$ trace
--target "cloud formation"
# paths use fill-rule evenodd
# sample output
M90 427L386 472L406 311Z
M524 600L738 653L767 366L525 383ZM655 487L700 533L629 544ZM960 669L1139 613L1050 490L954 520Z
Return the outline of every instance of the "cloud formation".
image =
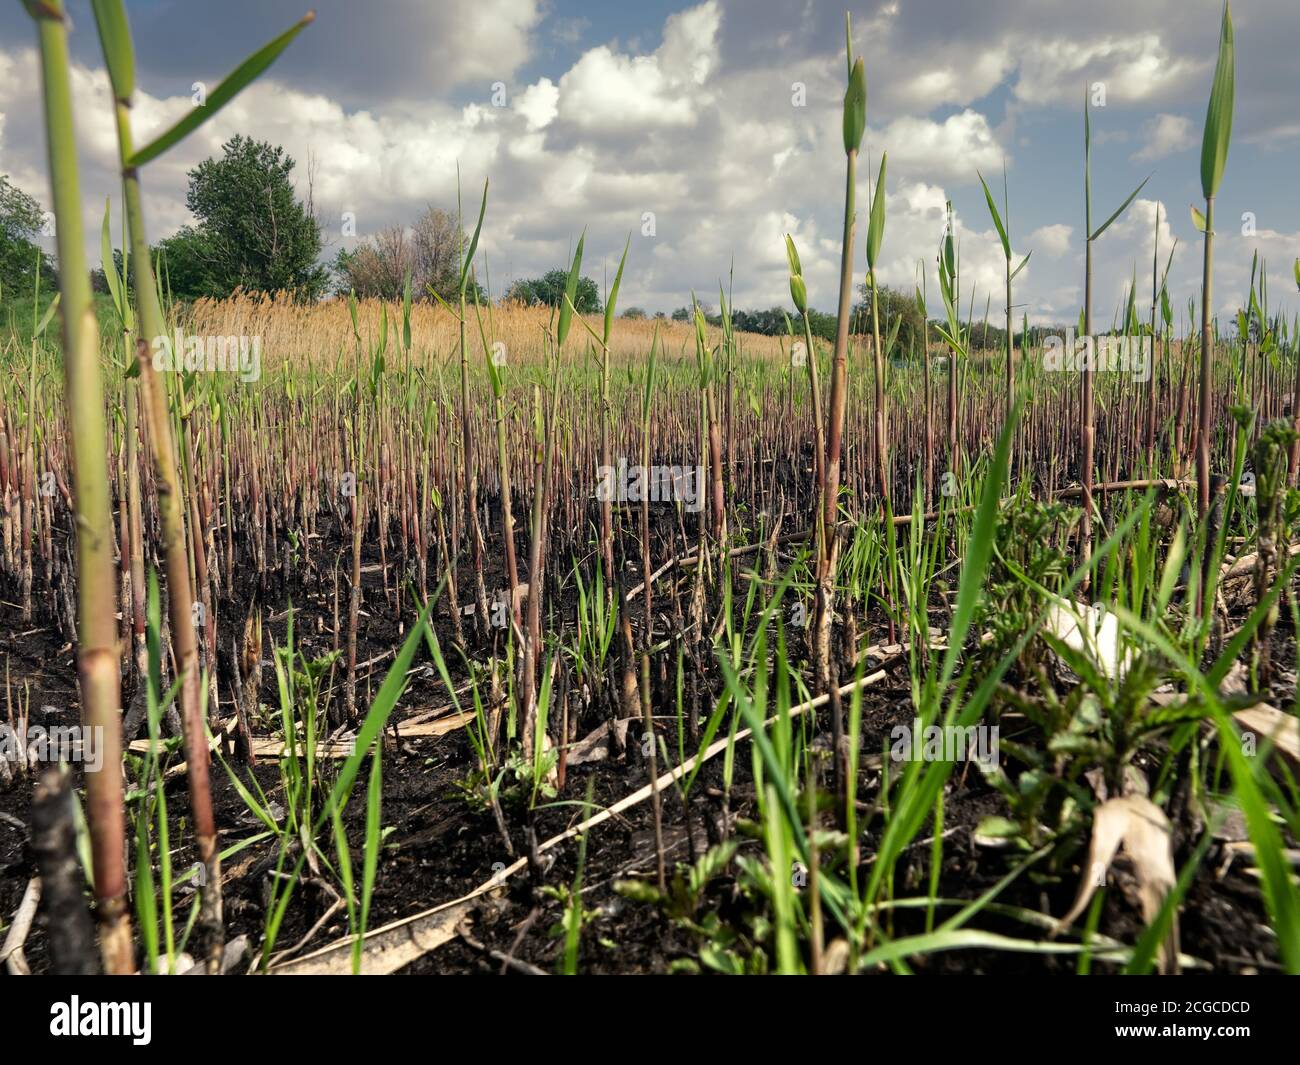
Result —
M839 125L844 73L842 12L826 4L789 5L788 0L711 0L685 4L662 20L644 13L554 10L533 0L432 4L394 0L381 15L333 0L267 76L145 173L146 207L155 240L185 224L186 172L237 132L283 144L296 161L300 193L310 193L333 251L432 206L455 208L458 177L468 203L490 177L489 209L481 243L494 291L561 264L585 226L590 272L598 280L633 235L622 302L665 311L715 289L734 267L736 304L760 307L788 303L782 235L789 231L800 247L813 304L831 307L837 282L844 164ZM1158 170L1143 195L1095 246L1096 314L1105 321L1137 273L1149 277L1156 206L1161 210L1160 257L1179 239L1172 280L1176 305L1199 284L1186 202L1199 194L1194 155L1213 53L1216 0L1195 0L1200 20L1181 2L991 0L982 5L886 0L855 16L855 40L869 71L868 129L859 174L860 209L882 152L888 150L887 219L879 277L909 292L922 268L934 293L933 262L948 200L955 204L965 283L978 305L999 299L1003 256L975 175L981 171L999 194L1006 165L1015 253L1035 255L1016 281L1016 299L1034 321L1068 321L1077 316L1082 274L1081 105L1085 86L1103 85L1105 106L1094 108L1094 210L1107 214L1154 165ZM1243 296L1255 248L1278 270L1300 253L1300 209L1251 160L1267 157L1275 175L1300 162L1300 132L1293 111L1299 79L1281 38L1300 21L1288 0L1263 0L1238 17L1239 103L1221 217L1254 211L1260 220L1254 236L1221 230L1216 303L1228 310ZM293 18L282 6L236 1L182 14L169 4L133 11L143 87L134 114L141 137L184 114L196 79L211 85L238 59ZM47 201L35 55L25 14L0 11L0 170ZM77 11L74 71L89 234L96 234L106 195L116 203L114 128L89 13ZM356 217L358 238L343 237L343 213Z

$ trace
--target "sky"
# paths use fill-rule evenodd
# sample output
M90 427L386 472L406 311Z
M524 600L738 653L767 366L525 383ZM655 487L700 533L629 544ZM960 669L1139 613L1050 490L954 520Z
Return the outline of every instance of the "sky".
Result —
M427 206L455 210L459 177L468 213L491 180L479 265L497 295L513 281L566 264L578 235L586 229L584 272L604 285L631 235L619 306L669 311L698 296L715 307L721 281L741 308L790 307L784 234L796 240L813 306L833 310L838 282L844 185L841 109L845 80L843 0L646 0L620 4L571 0L320 0L316 19L263 78L183 143L144 169L147 224L154 241L187 224L186 173L238 132L284 145L295 161L299 193L311 191L330 257L389 225L409 223ZM1093 225L1108 217L1144 178L1151 177L1128 211L1094 244L1094 319L1108 327L1137 271L1140 307L1149 307L1153 250L1163 266L1171 248L1170 291L1180 329L1200 285L1201 245L1188 206L1200 202L1200 140L1219 33L1219 0L878 0L851 4L854 47L866 59L868 123L858 175L859 234L853 270L863 281L866 210L881 154L887 152L885 229L877 278L910 293L923 275L933 317L939 305L934 259L951 199L961 251L963 303L1001 317L1003 257L977 175L983 173L1001 204L1005 167L1013 253L1033 257L1015 281L1016 318L1056 325L1078 318L1084 274L1083 99L1092 94ZM1300 314L1292 263L1300 253L1300 68L1294 61L1300 14L1296 0L1240 0L1233 6L1237 79L1232 145L1216 208L1215 309L1233 315L1247 297L1253 253L1266 260L1271 305ZM133 114L140 143L190 109L196 82L210 89L245 56L296 20L306 8L282 0L129 0L140 89ZM0 172L49 205L33 27L20 4L0 5ZM116 233L115 132L89 3L71 0L73 68L89 252L96 263L105 197L112 197Z

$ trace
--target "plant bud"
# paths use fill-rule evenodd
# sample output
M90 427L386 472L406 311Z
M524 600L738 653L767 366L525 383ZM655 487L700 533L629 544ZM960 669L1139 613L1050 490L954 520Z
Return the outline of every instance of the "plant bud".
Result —
M843 125L844 145L846 153L855 152L859 149L864 134L866 118L866 92L865 69L863 61L859 56L853 67L844 99Z

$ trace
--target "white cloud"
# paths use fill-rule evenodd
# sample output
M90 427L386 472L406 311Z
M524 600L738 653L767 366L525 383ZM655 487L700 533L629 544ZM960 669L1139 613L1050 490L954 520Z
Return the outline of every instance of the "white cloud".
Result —
M429 69L442 84L460 84L479 81L490 83L508 76L530 58L532 32L542 17L538 0L476 0L468 4L421 4L420 19L433 19L434 25L421 28L421 33L429 43ZM374 55L368 62L383 63L383 55Z
M1055 259L1065 254L1069 249L1073 227L1065 224L1056 223L1038 227L1028 237L1028 247L1042 256Z
M890 54L886 40L869 42L868 57L873 60L871 81L885 106L909 108L924 112L949 104L965 106L984 97L1000 84L1015 64L1011 51L1006 48L981 49L974 55L964 46L938 46L919 64L912 55Z
M613 53L607 46L601 46L587 52L560 80L559 112L565 121L583 129L631 133L644 127L685 126L694 122L696 112L690 100L679 95L653 56L630 57Z
M699 6L672 15L666 20L663 43L654 55L669 79L676 83L690 83L701 85L706 81L716 62L715 40L721 24L722 14L717 0L708 0Z
M839 127L843 89L842 16L783 0L708 0L637 31L648 44L613 40L538 69L531 84L509 82L512 72L556 27L530 22L539 5L523 0L491 0L504 25L489 25L467 9L456 16L466 53L451 71L431 71L425 97L357 95L356 86L307 91L281 63L184 144L149 165L144 176L150 234L157 240L190 220L184 205L187 171L237 132L282 144L295 159L300 193L313 162L315 206L336 250L341 211L356 211L360 236L411 219L427 205L454 208L458 166L466 203L475 209L484 176L492 181L481 247L489 259L493 290L562 264L585 225L591 277L614 264L629 230L633 238L621 301L654 309L684 305L692 289L707 299L734 261L737 307L789 306L782 234L795 235L814 306L832 308L838 283L844 158ZM1104 35L1060 5L1047 17L1023 0L1003 0L1013 11L996 32L974 21L939 26L917 3L886 5L853 26L868 68L870 126L860 164L855 282L862 282L866 186L888 150L887 215L879 277L909 293L922 262L932 306L938 302L933 262L948 200L956 194L962 258L963 316L974 290L977 317L989 295L997 315L1005 263L974 174L978 167L995 185L1005 157L1010 171L1016 254L1035 253L1015 282L1015 299L1034 322L1072 322L1082 300L1081 190L1072 164L1081 148L1079 111L1084 82L1104 80L1111 114L1094 109L1094 181L1106 182L1105 209L1137 181L1112 189L1102 159L1177 151L1195 130L1172 112L1208 84L1206 62L1177 21L1132 13L1121 0L1108 0ZM35 56L29 50L0 53L0 169L39 198L48 197ZM104 78L97 65L74 67L89 252L98 261L98 222L106 193L117 203L116 142ZM1107 323L1136 271L1149 291L1155 199L1137 200L1094 248L1095 315ZM1224 218L1250 205L1269 226L1253 243L1224 231L1216 261L1216 302L1227 308L1246 288L1253 248L1284 265L1300 253L1295 211L1286 203L1238 205L1223 200ZM1180 313L1197 286L1199 246L1180 193L1172 224L1161 207L1160 262L1180 235L1170 292ZM158 95L142 94L133 113L140 141L189 109L188 77ZM489 85L507 81L508 107L491 107ZM806 84L806 107L792 106L791 82ZM1158 178L1144 192L1175 195L1170 178ZM1060 159L1060 123L1068 123L1070 160ZM420 39L418 47L442 62L446 47ZM480 85L449 102L447 84ZM1255 150L1244 140L1234 146L1233 165ZM640 234L646 212L656 215L656 235ZM1108 138L1127 146L1095 151Z
M953 181L976 181L976 170L987 172L1000 168L1004 155L984 114L967 109L940 122L926 118L907 116L894 120L880 134L872 136L872 142L890 153L890 166L908 174Z
M514 107L525 117L529 131L537 131L545 128L558 114L559 89L550 79L545 77L519 94Z
M1288 233L1268 228L1259 228L1253 236L1242 235L1238 225L1216 226L1214 291L1219 315L1232 315L1248 302L1251 268L1254 255L1258 253L1260 262L1268 265L1270 314L1277 305L1279 296L1295 292L1292 265L1300 255L1300 228Z
M1121 36L1107 36L1086 42L1075 37L1059 37L1029 42L1019 54L1019 75L1013 88L1018 99L1039 105L1076 102L1081 108L1084 86L1101 85L1107 103L1132 103L1160 94L1196 69L1196 65L1171 55L1167 44L1159 33L1150 32Z
M714 40L721 24L721 12L715 0L710 0L698 7L670 16L666 23L663 45L651 55L629 55L615 52L605 44L587 51L559 81L559 112L563 120L583 130L627 134L642 129L693 125L706 98L700 91L713 69L715 56Z
M1141 136L1143 146L1129 158L1135 161L1147 161L1159 159L1195 146L1197 142L1191 120L1185 117L1171 114L1161 114L1144 124Z

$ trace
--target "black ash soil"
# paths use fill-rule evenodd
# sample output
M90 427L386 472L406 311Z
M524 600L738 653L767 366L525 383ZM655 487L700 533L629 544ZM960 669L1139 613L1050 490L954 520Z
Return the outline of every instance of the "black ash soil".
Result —
M369 921L371 929L465 895L510 861L492 814L461 788L477 767L465 733L393 740L390 728L385 744L383 825L389 826ZM613 890L615 880L654 876L655 859L651 805L645 801L593 830L583 873L583 904L587 911L577 969L589 973L656 973L697 958L702 940L650 906L625 899ZM1275 972L1279 957L1259 886L1240 860L1226 867L1217 844L1204 860L1180 912L1181 950L1223 972ZM480 948L456 939L402 970L413 973L497 973L504 965L484 952L496 950L550 972L562 963L561 903L536 890L526 869L477 909L471 931ZM75 724L79 712L73 647L49 620L19 627L11 588L0 589L0 670L6 666L10 704L30 697L33 724ZM314 569L285 581L278 569L265 588L249 577L239 581L235 600L221 605L222 619L243 618L255 596L268 619L263 658L287 638L286 604L294 602L296 646L310 660L334 648L331 560L346 551L346 537L331 529L312 550ZM938 895L950 899L974 899L1009 871L1010 856L976 844L972 834L983 817L1006 809L978 772L957 769L945 793L942 862ZM626 760L569 767L563 793L534 816L537 838L542 841L580 821L589 780L598 809L645 785L649 772L634 742ZM261 842L226 860L224 892L228 940L245 933L258 950L276 858L275 845ZM698 852L729 822L756 819L747 744L736 759L732 790L724 797L721 757L705 765L692 791L692 835ZM367 706L404 635L387 600L377 552L367 543L358 662L389 654L362 673L358 703ZM9 921L35 868L26 840L30 785L21 780L0 794L0 923ZM943 973L1071 973L1076 957L973 950L947 952L913 960L915 971ZM1067 911L1074 897L1086 839L1070 864L1025 873L999 895L998 903L1056 917ZM864 753L881 751L893 725L912 723L906 664L892 666L889 682L866 690L863 705ZM219 765L213 763L213 800L225 849L262 830ZM1105 898L1100 929L1112 938L1130 944L1142 931L1141 917L1120 862ZM335 900L310 879L299 886L277 939L277 950L299 943ZM421 649L418 668L394 718L397 723L450 702ZM927 828L899 862L896 897L928 891L931 847ZM743 927L745 903L732 868L709 886L698 917L711 911ZM178 870L191 865L185 778L166 784ZM692 854L680 800L671 789L662 796L669 867ZM544 884L571 885L577 869L575 840L545 854ZM1044 933L1010 916L985 911L977 927L1020 939L1039 940ZM516 856L526 853L526 805L507 794L502 805ZM346 915L341 910L302 946L307 952L347 935ZM353 798L344 821L358 863L364 830L364 800ZM270 800L281 799L278 763L263 759L253 772ZM48 968L40 917L24 948L33 972ZM897 910L892 922L894 936L924 932L924 910ZM671 692L655 692L668 750L677 749ZM880 771L867 767L860 780L860 799L869 806L879 793ZM490 592L505 584L499 552L487 553L485 582ZM1179 826L1174 856L1180 868L1197 841ZM471 653L487 658L491 646L463 619ZM261 701L277 706L274 670L263 668ZM878 818L869 822L860 853L869 862L878 839ZM473 571L462 565L459 593L463 605L473 598ZM440 609L435 625L445 650L451 647L450 618ZM603 710L590 710L574 731L582 736L603 721ZM1292 647L1290 634L1279 632L1274 647L1280 669ZM557 586L550 602L571 613L573 592ZM447 653L455 684L464 683L458 655ZM398 567L391 552L388 595L395 596ZM759 843L745 841L740 853L760 853ZM817 735L830 731L825 717L816 722ZM188 912L189 898L182 893L178 913ZM952 913L940 907L936 923ZM344 683L340 664L333 683ZM639 557L633 540L627 557Z

